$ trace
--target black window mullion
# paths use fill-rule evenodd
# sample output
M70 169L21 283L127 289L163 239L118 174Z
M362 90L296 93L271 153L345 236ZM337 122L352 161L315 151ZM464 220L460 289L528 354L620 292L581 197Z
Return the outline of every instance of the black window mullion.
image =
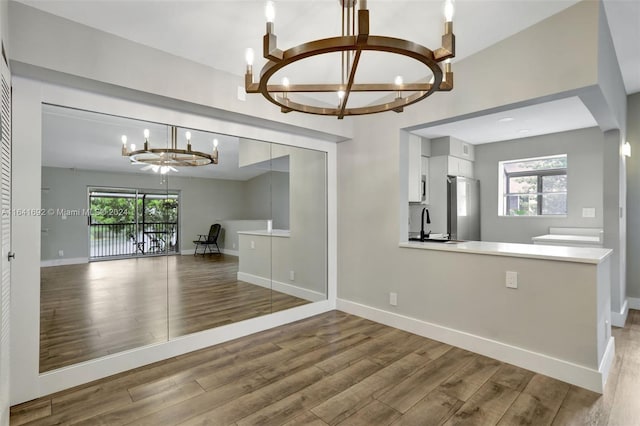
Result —
M537 192L538 192L537 199L537 213L538 215L542 215L542 202L543 198L542 193L543 189L542 182L542 175L538 175L537 178L538 183Z

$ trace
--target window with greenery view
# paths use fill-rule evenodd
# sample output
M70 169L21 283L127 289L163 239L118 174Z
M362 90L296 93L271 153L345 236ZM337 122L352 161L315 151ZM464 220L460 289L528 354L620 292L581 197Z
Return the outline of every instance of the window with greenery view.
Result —
M500 214L506 216L544 216L567 215L567 154L548 157L524 159L500 162L499 169L502 180L502 197L500 209Z

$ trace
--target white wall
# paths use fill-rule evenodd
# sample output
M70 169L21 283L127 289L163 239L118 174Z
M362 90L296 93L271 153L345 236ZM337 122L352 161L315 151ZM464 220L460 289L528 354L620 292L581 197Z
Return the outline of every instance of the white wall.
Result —
M326 290L327 272L327 255L326 236L328 231L327 216L327 158L324 152L303 149L276 144L268 147L263 144L256 144L252 141L240 140L240 150L239 163L244 166L263 163L272 159L289 156L289 216L291 268L296 274L296 283L312 291L324 294ZM264 200L265 204L273 200Z
M629 259L640 259L640 93L636 93L628 97L627 128L627 139L631 145L632 149L632 156L626 159L627 185L627 198L626 202L627 210L627 255ZM632 307L636 309L640 309L640 262L635 261L631 261L627 263L627 292L629 297L636 299Z
M504 298L510 295L504 292L504 271L524 267L517 263L490 263L495 270L485 272L485 258L452 254L450 258L433 252L398 248L399 238L406 238L408 209L406 194L406 137L400 130L413 130L431 123L446 122L544 101L597 92L595 97L584 101L592 104L603 100L602 89L598 87L597 51L599 32L598 21L600 11L597 2L582 2L479 53L454 63L455 88L452 92L435 94L432 98L405 109L404 114L385 114L357 119L354 139L339 145L339 298L387 312L434 323L442 326L521 347L535 343L537 351L558 357L582 357L577 347L571 348L571 333L552 344L541 330L531 330L548 318L544 307L563 298L556 320L562 322L562 312L581 312L583 300L571 291L560 296L554 288L548 287L551 264L539 265L538 271L530 271L531 285L543 291L520 305L512 305ZM567 281L558 283L560 293L579 283L570 273L570 266L564 264ZM399 300L397 308L389 305L389 294L397 291ZM557 352L560 346L567 351L577 350L571 354ZM527 365L535 370L537 365Z
M475 167L475 177L480 180L481 202L481 233L483 241L499 241L531 244L534 236L547 234L550 227L582 227L603 228L603 133L597 128L591 128L507 141L477 145L475 149L476 158ZM547 156L567 153L568 158L567 181L567 216L563 218L541 217L514 217L498 216L498 203L500 190L498 182L498 163L502 161ZM582 218L582 211L584 207L596 208L596 218Z
M289 221L290 209L290 184L289 173L284 172L270 171L251 179L246 182L246 201L248 214L246 219L272 219L274 229L289 229L290 225Z

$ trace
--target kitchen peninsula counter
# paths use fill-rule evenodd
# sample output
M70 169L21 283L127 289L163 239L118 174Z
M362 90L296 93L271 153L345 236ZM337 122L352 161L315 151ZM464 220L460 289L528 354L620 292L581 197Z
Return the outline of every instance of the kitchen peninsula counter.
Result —
M273 237L277 237L290 238L290 230L278 229L273 229L272 231L264 230L258 230L238 231L238 234L243 235L268 236Z
M408 242L401 242L399 246L405 248L442 251L457 252L473 254L501 256L572 262L594 264L599 264L611 255L612 249L596 248L572 247L543 245L508 243L476 241L454 242L428 242L410 241Z
M508 362L596 392L602 392L615 354L614 340L611 334L611 249L474 241L410 241L399 243L401 253L397 260L406 272L402 279L411 280L410 294L402 299L406 317L418 318L428 324L436 324L426 336ZM410 290L395 283L389 290L402 296Z

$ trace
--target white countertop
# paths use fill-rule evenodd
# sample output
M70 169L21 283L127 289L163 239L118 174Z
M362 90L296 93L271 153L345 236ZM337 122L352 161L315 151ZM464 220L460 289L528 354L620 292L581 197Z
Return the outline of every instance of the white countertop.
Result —
M495 242L470 241L457 243L453 242L450 243L409 241L400 243L399 246L405 248L444 251L489 255L538 259L584 263L599 264L612 253L612 249L596 248L552 246L528 244L505 243Z
M545 235L537 236L532 238L533 241L547 241L557 243L565 242L568 243L583 243L600 244L601 242L600 238L596 236L584 235L577 235L555 234L549 234Z
M290 230L274 229L270 232L267 230L256 230L242 231L238 231L238 234L250 235L265 236L279 237L288 238L290 237Z

